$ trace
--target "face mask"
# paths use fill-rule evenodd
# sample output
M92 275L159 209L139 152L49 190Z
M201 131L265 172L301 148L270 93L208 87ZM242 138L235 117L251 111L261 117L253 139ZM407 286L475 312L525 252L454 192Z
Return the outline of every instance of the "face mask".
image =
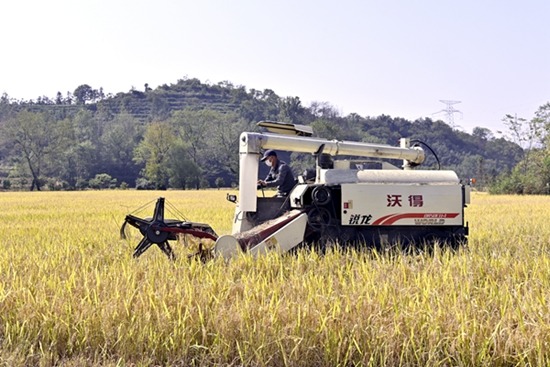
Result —
M266 160L265 163L268 167L272 167L272 162L270 160Z

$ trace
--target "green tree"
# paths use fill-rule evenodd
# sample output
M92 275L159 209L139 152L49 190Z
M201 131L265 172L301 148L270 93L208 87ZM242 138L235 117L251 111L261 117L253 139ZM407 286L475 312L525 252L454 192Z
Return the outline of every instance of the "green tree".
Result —
M140 166L135 164L133 160L135 150L142 138L142 133L144 129L140 123L129 114L118 114L104 127L104 131L100 138L100 143L101 147L100 153L102 170L118 180L120 182L124 181L132 183L139 174Z
M210 110L185 110L175 112L171 122L176 127L178 136L184 145L189 159L196 165L201 168L207 179L213 180L220 175L224 176L232 181L236 179L238 172L238 140L241 133L251 127L247 121L234 113L222 113Z
M185 110L175 112L171 121L176 128L176 132L178 136L186 145L189 158L196 164L200 166L204 164L207 158L206 150L205 148L210 139L209 132L209 126L214 118L216 112L209 110L197 110L185 109Z
M225 181L223 177L218 177L217 179L216 177L215 183L217 188L219 189L225 186Z
M14 116L14 115L17 111L16 107L17 107L7 93L4 92L0 97L0 121L2 121Z
M150 102L150 115L152 120L157 121L163 121L170 117L170 106L167 100L166 100L156 93L151 93L146 97Z
M509 128L513 139L523 148L521 161L513 168L511 174L501 174L491 188L491 192L496 193L539 194L548 194L550 185L550 148L549 143L550 121L550 103L540 106L535 113L535 117L529 121L525 119L514 116L508 115L503 119L505 123Z
M323 138L330 139L338 139L338 140L342 139L342 134L340 130L340 126L329 120L325 118L320 118L312 122L310 126L312 127L315 135Z
M183 189L188 188L199 188L202 171L197 164L188 158L187 154L187 150L184 143L180 140L171 146L167 163L168 169L170 187Z
M298 124L304 124L303 118L307 111L302 105L301 101L299 97L287 97L282 99L280 103L280 107L279 120L281 121Z
M210 138L206 146L208 161L206 162L209 169L209 177L213 178L219 175L223 175L227 177L232 181L236 181L238 176L239 166L238 141L241 133L251 127L245 119L239 118L237 114L231 113L224 114L218 113L213 113L209 126L209 132Z
M145 167L142 171L142 175L155 185L155 189L166 189L168 184L169 176L169 171L168 162L170 157L169 152L175 141L175 135L172 127L166 123L160 123L154 122L149 125L145 134L144 138L138 145L135 151L134 160L138 163L145 163Z
M494 137L490 129L481 127L475 127L472 132L472 136L478 139L485 140L492 140Z
M110 175L104 173L102 174L96 174L94 178L90 179L89 183L89 187L97 190L111 188L115 188L116 186L117 180L112 178Z
M68 182L71 187L78 187L77 182L87 182L94 174L98 172L101 165L99 153L101 151L100 138L101 129L97 121L92 112L86 109L80 109L65 127L66 134L72 143L66 146L58 164L59 170L58 174L60 178Z
M550 132L550 101L540 107L535 113L535 117L533 120L533 125L536 126L539 133L537 136L539 143L543 146L548 150L550 146L550 140L549 142Z
M62 151L64 137L57 125L55 120L48 113L34 113L23 110L14 117L9 119L3 127L2 133L13 145L14 151L26 164L32 178L30 190L41 190L41 176L46 168L49 161L56 161L59 157Z
M93 88L86 84L85 84L78 86L73 93L74 97L79 104L84 104L88 101L92 101L95 97L96 92Z

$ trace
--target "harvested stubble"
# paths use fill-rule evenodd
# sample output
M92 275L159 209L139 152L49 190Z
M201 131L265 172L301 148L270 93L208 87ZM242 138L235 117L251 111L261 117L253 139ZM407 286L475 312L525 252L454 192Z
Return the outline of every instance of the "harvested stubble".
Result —
M227 263L219 259L204 264L181 257L172 263L155 247L136 260L130 256L136 240L124 241L118 239L118 229L125 214L156 197L154 192L110 191L70 193L2 193L0 244L0 364L11 365L178 365L393 365L468 365L472 366L549 365L550 317L548 310L550 282L549 240L549 197L531 197L474 195L466 214L471 227L470 246L455 253L438 251L430 255L375 254L367 252L331 251L322 256L306 249L288 257L271 254L254 259L244 255ZM169 191L162 194L191 220L209 223L220 234L230 233L233 205L225 201L224 191ZM179 254L184 250L176 245L175 251Z

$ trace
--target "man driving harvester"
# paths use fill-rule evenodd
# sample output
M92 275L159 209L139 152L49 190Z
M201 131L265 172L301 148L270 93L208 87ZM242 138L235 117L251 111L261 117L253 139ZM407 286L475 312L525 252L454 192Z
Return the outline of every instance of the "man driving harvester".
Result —
M258 180L258 188L265 187L278 187L277 197L284 197L288 195L295 185L295 180L291 169L285 162L278 159L275 150L266 150L261 160L261 161L266 163L267 166L271 167L270 171L265 180Z

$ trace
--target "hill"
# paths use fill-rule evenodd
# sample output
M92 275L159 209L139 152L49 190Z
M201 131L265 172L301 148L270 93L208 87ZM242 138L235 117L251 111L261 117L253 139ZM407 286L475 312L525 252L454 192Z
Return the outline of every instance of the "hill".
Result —
M407 137L421 141L435 152L443 169L454 169L463 180L475 177L484 185L491 182L496 176L513 168L521 159L522 149L516 144L501 138L496 139L488 128L476 127L471 135L453 128L439 120L423 119L412 121L386 115L372 117L353 114L342 116L329 102L316 102L304 107L299 97L281 97L269 88L261 91L226 82L215 84L204 83L194 78L183 78L172 84L152 89L145 85L144 89L105 95L102 91L83 84L65 96L60 93L54 98L42 97L29 101L17 101L4 94L0 100L0 125L3 145L0 149L0 173L4 188L39 189L46 185L52 188L78 189L90 186L101 187L124 184L143 188L196 187L237 184L238 158L237 140L240 132L257 130L255 123L262 120L276 120L312 126L318 137L396 145L400 137ZM291 158L296 173L311 164L310 157L294 154ZM437 169L439 164L433 154L429 154L425 165Z

